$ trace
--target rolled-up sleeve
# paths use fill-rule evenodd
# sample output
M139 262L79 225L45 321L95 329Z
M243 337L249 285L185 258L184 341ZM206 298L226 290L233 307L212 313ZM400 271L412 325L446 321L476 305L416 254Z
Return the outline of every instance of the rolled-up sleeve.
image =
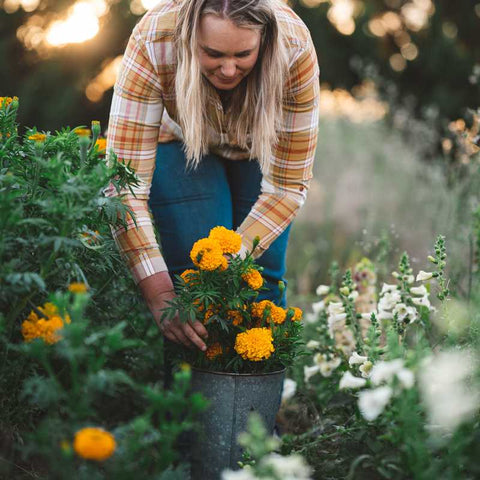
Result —
M136 173L139 179L139 185L132 188L133 194L128 189L118 192L110 185L106 190L106 195L110 197L121 195L123 203L135 213L135 223L132 217L128 215L126 227L116 227L111 230L120 251L126 260L136 282L156 273L167 270L166 264L159 250L148 205L149 192L155 164L159 132L163 109L162 92L160 82L145 45L135 27L128 42L118 76L115 84L110 113L107 140L107 152L112 150L123 163L131 162L131 167Z
M288 93L283 105L283 124L278 133L278 141L273 150L272 159L263 174L261 194L247 217L237 230L242 236L244 249L251 249L255 236L261 239L253 257L259 257L286 228L293 219L304 202L312 175L313 165L318 133L319 85L319 69L316 55L313 45L306 48L299 49L291 65L287 85Z

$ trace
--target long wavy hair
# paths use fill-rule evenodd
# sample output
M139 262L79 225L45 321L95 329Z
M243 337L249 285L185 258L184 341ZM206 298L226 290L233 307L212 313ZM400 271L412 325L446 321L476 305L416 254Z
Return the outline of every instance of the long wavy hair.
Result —
M280 0L183 0L180 8L175 37L175 43L177 59L177 69L175 82L178 119L184 135L185 151L189 165L196 167L202 155L207 154L209 141L208 126L218 120L208 118L208 103L214 89L213 85L202 75L198 55L198 31L202 15L213 14L223 19L228 19L238 27L257 29L261 30L261 41L258 59L253 69L234 90L230 102L227 128L229 132L237 137L238 147L245 149L250 148L250 158L257 158L263 170L269 162L273 147L278 140L277 130L282 121L282 104L288 71L288 55L283 32L280 27L275 12L282 4Z

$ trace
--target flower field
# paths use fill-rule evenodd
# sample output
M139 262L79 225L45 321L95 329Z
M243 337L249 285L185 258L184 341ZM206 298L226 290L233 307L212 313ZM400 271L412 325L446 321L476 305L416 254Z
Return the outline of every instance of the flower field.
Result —
M277 418L279 436L271 437L254 414L239 441L247 450L241 470L223 472L223 480L281 479L471 479L480 478L480 353L480 307L478 261L480 238L477 159L450 190L431 223L437 231L443 211L458 212L456 227L436 232L427 242L423 233L417 238L414 224L398 236L374 232L370 241L347 243L325 224L321 232L309 216L308 205L291 235L288 309L255 298L263 286L262 273L250 256L239 257L240 240L236 234L218 226L191 248L195 269L179 275L177 302L164 312L167 319L178 309L182 317L200 320L210 329L207 352L182 352L171 389L163 388L163 339L133 283L111 237L110 227L123 223L129 213L118 199L104 197L103 191L110 182L119 190L137 182L133 172L113 156L107 166L100 124L48 133L17 126L18 98L0 98L0 446L0 479L188 479L188 465L182 455L181 441L198 427L196 418L207 406L204 398L189 391L190 366L239 372L268 372L283 364L288 367L281 408ZM427 224L416 210L417 222ZM410 256L403 247L414 250Z

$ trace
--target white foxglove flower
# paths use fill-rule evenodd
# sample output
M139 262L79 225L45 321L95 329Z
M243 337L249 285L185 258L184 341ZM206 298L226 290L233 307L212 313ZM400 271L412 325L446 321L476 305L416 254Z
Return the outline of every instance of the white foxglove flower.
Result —
M476 365L472 351L464 350L462 351L445 351L430 357L422 364L422 368L419 374L419 385L421 394L427 409L430 422L442 433L451 433L462 423L474 417L480 406L480 390L478 385L473 385L467 380L475 373Z
M359 394L358 406L362 415L366 420L371 421L375 420L384 410L391 398L393 392L390 386L382 386L372 390L362 390Z
M316 314L324 310L325 310L325 305L324 301L318 301L320 302L313 303L312 306L313 313Z
M222 473L222 480L258 480L258 478L253 471L249 465L244 468L239 470L234 471L230 470L224 470Z
M319 347L320 347L321 343L319 341L313 340L309 340L306 345L306 348L313 350Z
M285 402L290 399L295 395L296 391L297 383L293 380L289 378L285 378L283 386L281 401L282 403Z
M398 286L395 284L390 284L384 283L382 287L382 289L380 293L382 296L384 293L391 292L389 293L394 292L398 290Z
M414 307L408 306L403 303L399 303L394 307L393 312L392 310L393 315L397 314L398 321L403 322L407 320L412 323L417 317L419 315Z
M359 294L359 292L355 290L356 291L351 292L348 296L348 299L352 301L354 301L358 298Z
M397 377L402 387L406 389L409 389L413 387L415 382L415 377L412 371L406 368L402 369L396 373L396 377Z
M354 351L348 361L350 366L357 364L361 364L368 360L368 357L359 355L356 351Z
M314 364L316 365L320 365L326 362L327 360L327 358L325 354L320 353L316 353L313 357Z
M320 296L322 296L328 294L330 290L330 286L324 285L319 285L316 290L316 294Z
M414 281L414 276L412 275L407 275L409 276L405 276L404 279L406 282L407 283L411 284L414 283L415 279Z
M339 384L339 388L340 390L349 389L354 389L363 387L366 383L366 380L363 378L355 377L350 371L346 371L342 377Z
M327 311L329 315L337 315L344 314L345 311L344 306L342 302L330 302L327 307Z
M359 368L359 370L361 373L363 378L369 378L371 374L372 366L373 368L373 364L372 362L367 360L367 361L362 364Z
M418 298L412 298L412 301L415 305L420 306L424 306L428 308L429 310L432 309L432 306L427 295L422 297Z
M426 272L422 270L417 274L416 281L425 281L429 280L433 277L433 273L431 272Z
M377 320L380 321L385 320L389 320L393 318L393 314L384 310L380 310L377 316Z
M361 313L361 318L365 320L370 320L371 318L372 313L374 314L377 319L378 315L377 311L371 311L373 312L365 313Z
M333 371L337 369L340 366L341 362L341 358L337 357L335 357L325 362L320 364L320 372L323 377L329 377L332 375Z
M278 478L282 478L282 480L311 480L311 476L313 472L312 468L308 465L302 456L298 454L294 454L286 456L282 456L277 453L271 453L263 458L260 463L263 465L272 467Z
M327 320L330 335L333 337L334 336L334 332L340 329L343 330L345 324L346 314L345 312L344 314L334 315L329 316Z
M315 365L311 366L304 366L304 379L307 384L312 376L313 376L320 371L320 366L318 365Z
M396 304L401 302L401 297L400 292L396 291L392 292L387 292L383 295L378 304L378 309L381 310L390 310L394 308Z
M378 385L383 382L387 382L391 380L403 367L404 363L402 359L397 359L390 361L381 361L375 364L372 369L370 377L371 380L374 385Z
M412 295L423 296L428 295L428 292L425 286L423 285L419 286L421 287L414 287L410 288L410 292Z

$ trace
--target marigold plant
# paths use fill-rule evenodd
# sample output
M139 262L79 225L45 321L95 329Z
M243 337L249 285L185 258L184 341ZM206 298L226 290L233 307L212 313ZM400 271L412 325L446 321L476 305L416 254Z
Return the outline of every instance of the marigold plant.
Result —
M266 290L261 267L254 263L253 253L259 241L254 242L253 250L244 256L239 254L241 250L241 236L221 225L211 230L208 237L200 239L194 243L190 255L192 262L197 268L189 268L177 277L176 290L177 295L163 314L163 319L169 319L178 314L181 320L185 322L200 321L208 330L207 351L203 352L197 349L185 349L181 346L176 347L181 361L186 361L194 366L213 370L239 372L265 372L291 365L299 347L302 325L300 321L302 316L301 310L297 308L286 309L276 304L275 299L256 301Z

